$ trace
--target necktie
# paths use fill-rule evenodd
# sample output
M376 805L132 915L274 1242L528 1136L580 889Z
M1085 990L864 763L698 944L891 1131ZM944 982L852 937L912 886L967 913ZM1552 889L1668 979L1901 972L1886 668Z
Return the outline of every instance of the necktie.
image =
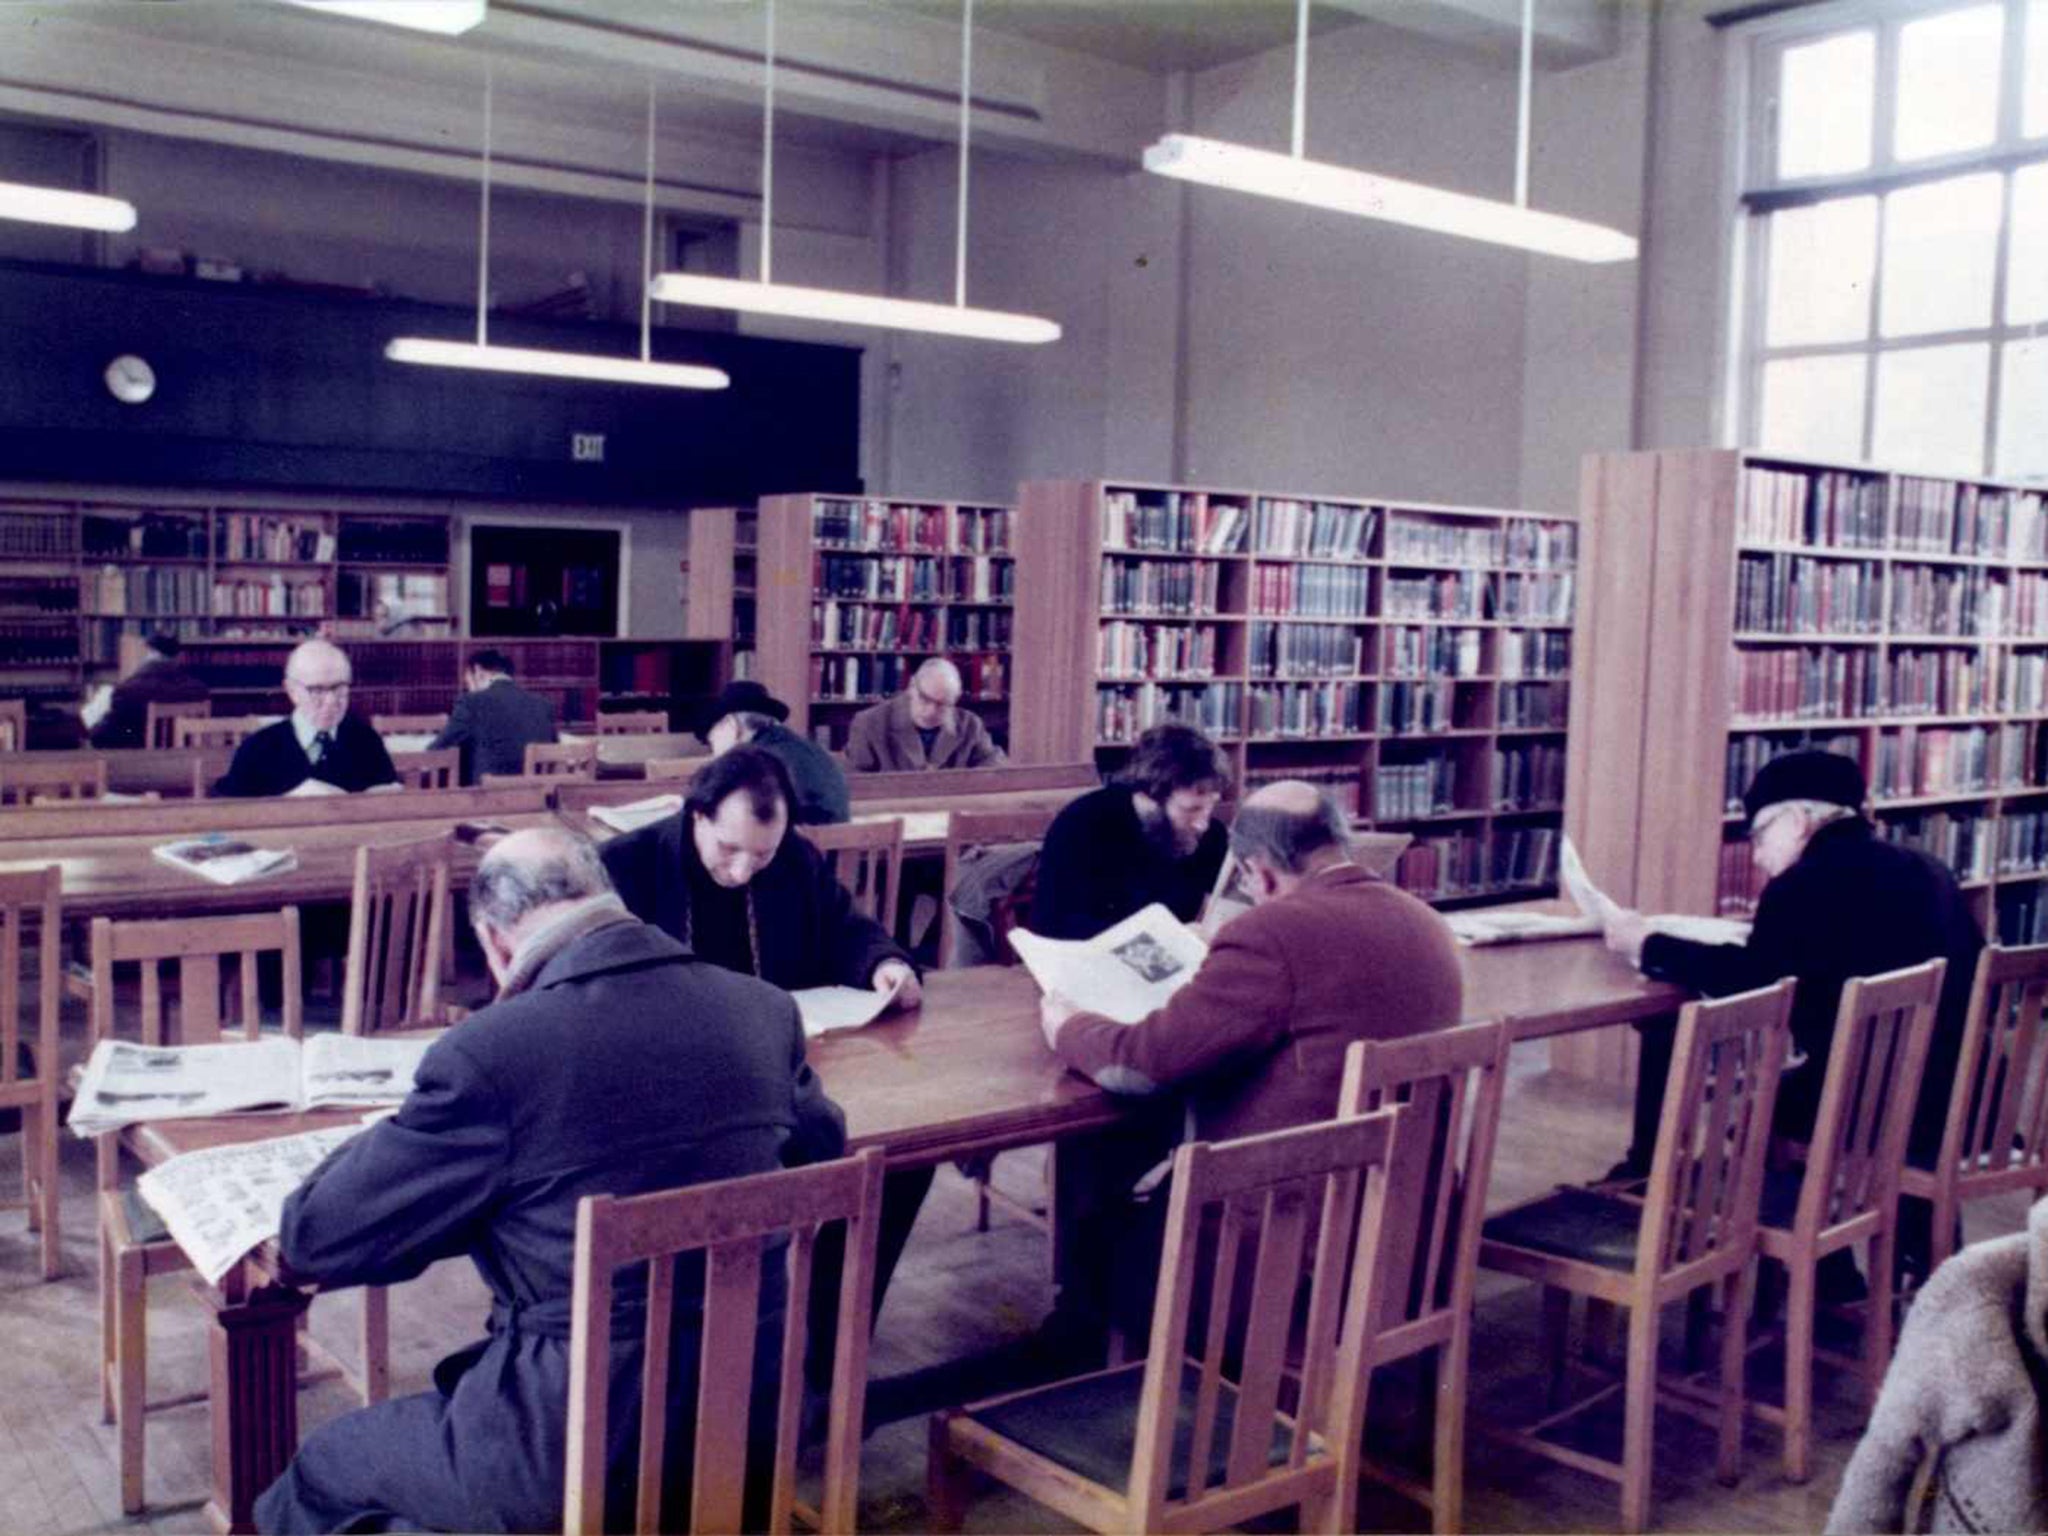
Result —
M312 761L316 766L323 762L332 744L332 736L330 732L323 731L316 734L313 744Z

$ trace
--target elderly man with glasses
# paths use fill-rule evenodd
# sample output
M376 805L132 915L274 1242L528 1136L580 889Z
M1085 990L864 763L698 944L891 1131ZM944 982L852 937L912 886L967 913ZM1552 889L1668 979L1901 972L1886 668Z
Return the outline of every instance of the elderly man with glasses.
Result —
M226 776L214 786L215 795L242 797L358 792L399 782L383 741L369 724L348 712L352 671L346 655L328 641L315 639L296 646L286 663L284 685L293 709L288 717L248 736L238 747Z
M958 668L950 661L936 656L919 666L905 692L856 714L850 725L846 756L848 768L861 772L976 768L1002 764L1005 753L992 741L979 718L958 706L964 685Z

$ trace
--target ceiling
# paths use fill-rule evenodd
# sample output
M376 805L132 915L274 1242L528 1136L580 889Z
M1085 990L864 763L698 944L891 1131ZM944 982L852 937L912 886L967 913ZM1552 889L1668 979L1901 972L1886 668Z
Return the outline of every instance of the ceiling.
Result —
M1295 42L1297 31L1296 6L1284 0L1012 0L976 0L976 30L1007 35L1153 72L1207 70ZM945 21L957 21L963 9L960 0L887 0L893 9ZM1361 18L1355 6L1311 6L1310 36L1331 28L1356 25Z

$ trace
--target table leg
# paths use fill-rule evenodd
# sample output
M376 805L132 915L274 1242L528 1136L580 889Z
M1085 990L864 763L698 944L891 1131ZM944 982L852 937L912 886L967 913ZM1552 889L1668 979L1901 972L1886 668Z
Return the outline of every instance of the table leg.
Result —
M286 1469L297 1444L297 1320L311 1302L305 1293L275 1285L258 1287L239 1298L200 1283L198 1289L215 1309L209 1336L214 1491L206 1512L217 1530L252 1532L254 1500Z

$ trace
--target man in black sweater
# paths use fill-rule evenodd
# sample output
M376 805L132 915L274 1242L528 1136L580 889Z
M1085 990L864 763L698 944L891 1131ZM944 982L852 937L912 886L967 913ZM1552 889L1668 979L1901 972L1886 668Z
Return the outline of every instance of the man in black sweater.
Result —
M290 653L285 670L285 691L293 706L290 716L247 737L236 750L227 775L213 787L216 796L245 797L362 791L399 781L381 738L368 724L348 712L352 672L347 656L327 640L304 641Z
M459 747L462 784L475 784L484 773L523 774L526 745L553 743L556 739L553 707L548 700L519 688L511 679L512 663L502 651L487 649L472 654L464 671L466 692L457 700L446 725L430 743L429 751Z

